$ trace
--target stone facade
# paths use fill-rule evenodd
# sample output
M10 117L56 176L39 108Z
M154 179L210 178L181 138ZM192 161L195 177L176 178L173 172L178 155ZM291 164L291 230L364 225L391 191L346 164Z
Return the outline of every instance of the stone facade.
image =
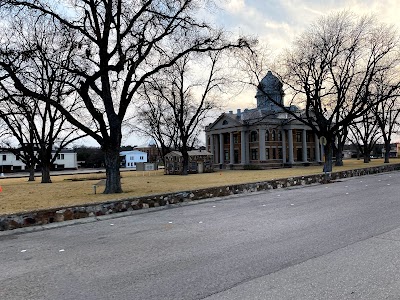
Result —
M122 212L127 212L156 207L169 207L184 202L191 202L196 200L240 194L287 187L324 183L343 178L400 170L400 164L393 164L381 166L329 173L327 177L323 174L295 177L252 183L231 185L167 194L146 196L135 198L122 199L103 203L82 205L80 206L38 211L34 212L0 216L0 231L9 230L25 227L42 225L70 220L107 215Z
M188 151L189 159L188 173L208 173L213 172L213 162L212 164L213 159L211 153L207 151L203 150L192 150ZM179 175L182 173L183 165L183 160L182 153L178 151L172 151L165 156L165 175Z
M286 112L278 105L283 105L283 95L282 85L277 77L269 71L262 81L255 97L257 101L257 108L242 111L238 109L236 115L232 111L222 114L212 123L206 127L206 138L207 150L213 154L214 159L213 163L220 167L243 168L247 165L255 165L261 168L292 166L298 164L304 165L321 163L322 152L317 135L307 126ZM304 112L293 106L287 107L287 109L294 112L300 118Z

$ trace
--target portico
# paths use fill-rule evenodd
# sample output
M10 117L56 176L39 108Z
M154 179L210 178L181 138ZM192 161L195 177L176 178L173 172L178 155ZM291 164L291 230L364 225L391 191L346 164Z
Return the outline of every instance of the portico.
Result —
M271 103L263 94L257 93L257 108L242 111L238 109L236 113L231 112L221 114L215 121L206 127L206 147L213 155L215 165L232 168L243 168L247 165L255 165L262 168L290 166L298 164L307 165L320 163L322 155L317 136L310 128L284 111L281 107ZM263 80L266 88L276 101L283 103L283 97L282 86L277 78L270 71Z

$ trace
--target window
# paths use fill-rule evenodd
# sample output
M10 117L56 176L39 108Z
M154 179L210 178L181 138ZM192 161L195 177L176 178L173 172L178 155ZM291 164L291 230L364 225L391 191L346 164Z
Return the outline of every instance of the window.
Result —
M224 144L229 144L230 142L230 135L226 134L223 134L223 135Z
M274 130L272 130L271 136L271 140L274 141L276 140L276 131Z
M143 160L145 158L142 156L140 156L140 160Z
M233 139L235 144L239 143L238 142L238 135L236 134L234 134Z
M270 140L269 137L269 130L266 130L265 137L265 141L269 141Z
M258 149L251 149L251 160L257 160L258 158Z
M258 135L257 131L252 131L250 135L250 142L256 142L258 139Z
M268 160L270 159L269 151L269 148L266 148L265 152L266 156L265 154L266 160Z
M2 160L5 161L6 161L7 155L2 155Z
M20 156L18 155L16 155L16 160L20 160Z
M312 141L311 138L312 132L307 131L306 134L306 142L311 142Z
M224 153L224 160L227 161L229 160L229 155L228 150L225 150Z
M64 158L64 154L58 154L57 157L58 160L63 160Z
M272 159L276 159L277 158L276 155L276 148L272 148Z
M301 131L296 131L296 142L301 142L302 140L302 135Z
M222 125L227 125L228 123L227 119L226 121L225 119L222 123Z
M279 129L278 134L278 141L282 141L282 133Z
M283 155L282 148L278 148L278 159L283 159Z

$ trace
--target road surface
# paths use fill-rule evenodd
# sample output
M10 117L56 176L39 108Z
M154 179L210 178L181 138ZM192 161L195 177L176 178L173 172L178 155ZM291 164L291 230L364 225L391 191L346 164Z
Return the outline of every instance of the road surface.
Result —
M234 299L400 299L400 172L394 172L348 179L329 184L269 191L172 209L30 233L12 232L0 232L0 299L176 299L205 299L209 300Z

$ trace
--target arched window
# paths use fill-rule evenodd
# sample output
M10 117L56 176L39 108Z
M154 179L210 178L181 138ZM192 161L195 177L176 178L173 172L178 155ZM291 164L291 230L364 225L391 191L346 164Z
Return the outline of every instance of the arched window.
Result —
M272 141L275 141L276 139L276 131L274 130L272 130L271 137Z
M265 137L265 141L269 141L270 140L269 137L269 130L266 130Z
M227 119L226 121L225 119L222 123L222 125L227 125L228 123Z
M279 129L278 134L278 141L282 141L282 133Z
M250 142L256 142L258 139L258 135L257 131L252 131L250 135Z

